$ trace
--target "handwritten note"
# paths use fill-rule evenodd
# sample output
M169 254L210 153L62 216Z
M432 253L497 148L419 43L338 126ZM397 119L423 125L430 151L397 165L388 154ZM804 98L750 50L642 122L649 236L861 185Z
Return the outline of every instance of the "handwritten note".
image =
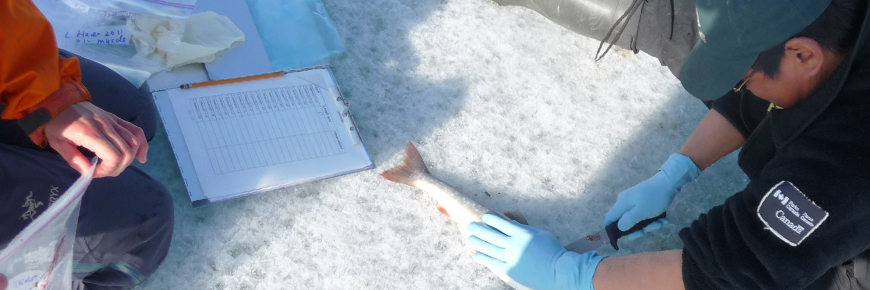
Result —
M64 39L79 44L96 44L100 45L109 44L129 44L132 35L127 27L128 26L105 26L101 27L96 27L84 28L67 31L63 34Z
M32 270L20 274L10 279L8 286L11 287L9 290L25 290L38 289L39 278L44 275L44 271Z

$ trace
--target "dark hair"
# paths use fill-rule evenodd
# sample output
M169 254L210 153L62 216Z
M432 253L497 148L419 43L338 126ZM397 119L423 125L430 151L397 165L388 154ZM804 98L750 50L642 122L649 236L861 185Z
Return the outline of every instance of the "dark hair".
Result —
M785 54L785 43L793 38L806 37L817 41L823 48L839 55L845 55L856 42L864 19L864 14L868 0L832 0L832 2L818 18L803 30L785 41L760 53L751 69L762 72L772 79L778 74L782 59Z

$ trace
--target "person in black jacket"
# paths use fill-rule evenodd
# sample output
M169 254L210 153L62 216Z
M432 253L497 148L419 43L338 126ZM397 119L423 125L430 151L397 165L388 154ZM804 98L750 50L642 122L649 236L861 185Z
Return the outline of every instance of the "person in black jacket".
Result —
M865 0L697 0L699 40L680 68L679 77L686 90L699 99L712 101L712 108L677 154L672 155L653 177L621 193L604 223L618 221L619 228L626 231L639 221L659 215L668 208L679 188L721 157L742 147L737 161L750 180L748 185L680 231L684 249L606 258L593 252L581 253L567 252L548 232L485 215L484 222L499 231L477 224L469 225L468 244L478 251L474 260L533 289L640 289L870 289L870 269L868 263L870 240L870 135L870 23ZM662 223L655 223L642 231L654 230Z

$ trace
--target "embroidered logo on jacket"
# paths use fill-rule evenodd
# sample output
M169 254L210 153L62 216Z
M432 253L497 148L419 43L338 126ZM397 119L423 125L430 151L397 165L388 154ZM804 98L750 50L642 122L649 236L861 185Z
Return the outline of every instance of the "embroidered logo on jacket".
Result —
M826 220L829 214L804 195L801 191L788 181L782 181L772 188L762 199L757 211L758 216L765 225L765 229L772 231L775 235L785 242L792 246L797 246Z
M37 201L32 198L34 192L30 192L28 196L25 199L25 203L20 207L26 208L26 211L19 217L23 220L33 220L37 214L37 209L43 205L42 201Z
M28 220L33 221L41 212L40 208L45 204L43 202L34 197L34 195L31 190L25 198L24 204L20 206L25 209L24 213L20 217L21 220ZM52 185L49 185L50 188L48 198L48 206L51 206L58 199L60 194L59 191L60 188Z

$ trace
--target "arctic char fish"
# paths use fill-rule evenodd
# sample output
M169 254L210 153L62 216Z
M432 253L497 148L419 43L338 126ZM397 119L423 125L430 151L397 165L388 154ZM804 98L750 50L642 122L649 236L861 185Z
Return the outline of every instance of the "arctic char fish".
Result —
M442 214L455 221L465 237L471 235L465 229L468 224L473 222L482 223L481 218L484 214L489 213L497 215L508 220L515 220L523 224L528 224L521 213L515 211L502 213L496 212L477 202L450 185L430 175L418 149L410 142L405 151L403 165L382 172L381 176L388 180L418 188L430 195L438 202L437 210ZM529 289L506 276L498 275L502 280L515 289Z

